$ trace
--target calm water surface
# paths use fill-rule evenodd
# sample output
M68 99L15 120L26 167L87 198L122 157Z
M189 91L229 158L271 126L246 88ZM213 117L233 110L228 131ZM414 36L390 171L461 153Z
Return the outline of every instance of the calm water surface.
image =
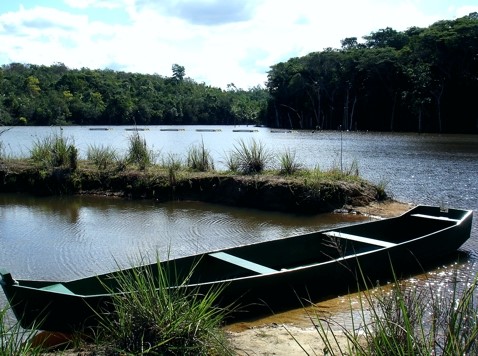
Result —
M0 195L0 264L20 278L67 279L104 272L139 261L140 256L151 261L158 253L161 258L173 257L242 244L279 238L357 221L363 218L338 216L328 214L307 217L191 202L157 204L150 202L90 197L60 197L38 198L20 195ZM184 159L190 147L203 143L214 157L216 168L224 169L223 159L241 139L247 142L252 139L262 142L275 155L288 149L295 151L297 159L307 167L329 168L333 166L348 168L353 161L357 162L362 176L376 183L386 183L388 193L398 200L418 204L442 205L475 210L475 217L471 239L461 248L471 256L469 260L458 265L460 273L471 278L478 272L478 135L434 135L337 132L275 132L267 128L205 127L183 126L180 131L165 131L168 127L151 126L140 132L150 147L161 156L172 154ZM120 153L126 151L131 132L122 127L111 127L106 131L91 130L87 127L15 127L1 135L5 154L13 157L26 156L35 142L53 134L61 134L75 143L84 158L90 145L114 147ZM200 132L196 130L205 128L222 130L214 132ZM233 132L238 129L255 130L252 132Z
M236 245L273 239L311 231L345 222L340 216L329 214L306 217L192 202L179 202L158 204L110 198L89 197L35 198L19 195L0 195L0 217L1 221L0 258L2 265L20 277L67 279L115 270L118 265L128 266L142 258L155 261L157 252L162 260ZM353 216L345 219L352 222L362 220Z

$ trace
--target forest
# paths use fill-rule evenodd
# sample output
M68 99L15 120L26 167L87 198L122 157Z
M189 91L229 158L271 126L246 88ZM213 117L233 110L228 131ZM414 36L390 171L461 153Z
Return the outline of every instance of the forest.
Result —
M439 21L426 28L414 27L402 32L387 28L371 33L360 42L354 36L341 41L342 49L328 49L273 65L268 74L267 88L270 96L265 125L278 127L386 131L435 132L460 132L473 133L478 132L478 108L475 101L478 97L478 12L455 20Z
M122 72L110 70L70 69L61 63L45 66L11 63L0 68L0 124L9 125L156 125L231 124L256 124L267 103L267 94L263 88L253 88L247 91L236 88L232 82L226 91L199 83L185 76L185 68L177 64L172 65L172 77Z
M265 87L258 86L247 89L239 89L232 83L224 89L209 86L186 76L186 69L178 64L173 64L171 77L154 74L129 73L104 69L70 69L60 62L49 66L31 64L11 63L0 67L0 125L182 125L201 124L230 125L247 124L290 129L350 130L478 133L478 111L475 101L478 97L478 12L453 20L439 21L426 28L413 27L401 32L388 27L364 36L360 41L355 37L342 39L340 49L327 49L271 65Z

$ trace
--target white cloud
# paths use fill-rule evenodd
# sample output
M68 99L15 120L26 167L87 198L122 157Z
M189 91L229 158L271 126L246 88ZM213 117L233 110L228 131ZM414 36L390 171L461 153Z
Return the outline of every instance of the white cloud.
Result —
M250 19L254 8L258 4L258 0L230 0L226 1L222 0L167 0L163 1L147 0L137 0L137 7L142 10L155 11L159 11L168 16L173 16L184 20L192 24L207 25L215 25L235 22L246 21Z
M121 7L124 5L122 0L63 0L65 4L73 8L84 9L91 7L110 9L113 9Z
M111 68L144 73L156 73L166 76L172 75L171 66L175 63L185 66L186 75L197 81L225 88L227 84L233 82L238 87L247 88L264 83L270 66L294 56L300 56L329 47L338 48L341 40L347 37L361 37L388 26L400 31L413 26L425 27L440 19L459 17L478 10L475 5L438 9L434 1L433 11L422 9L423 0L336 0L332 2L321 2L314 0L262 0L258 1L250 0L161 0L63 0L69 7L55 8L38 6L0 14L0 59L12 62L47 64L62 62L70 67ZM116 23L111 21L113 13L118 14L129 20ZM100 17L110 15L104 21Z

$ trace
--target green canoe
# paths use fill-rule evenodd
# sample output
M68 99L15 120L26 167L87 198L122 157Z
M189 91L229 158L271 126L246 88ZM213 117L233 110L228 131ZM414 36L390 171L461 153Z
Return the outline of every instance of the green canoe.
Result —
M392 266L396 275L401 277L454 252L470 237L473 211L454 209L443 210L438 207L418 206L398 217L361 223L332 230L321 231L252 244L161 262L164 271L174 271L174 276L170 276L171 288L175 287L174 281L182 281L188 276L188 287L202 294L214 287L223 286L218 303L226 305L235 302L245 305L276 310L298 302L299 298L322 298L346 292L357 287L357 276L360 272L373 281L391 277ZM2 272L1 285L16 317L24 328L30 328L41 320L41 329L52 331L67 331L76 330L96 324L98 316L111 301L111 293L122 293L117 284L116 272L69 281L18 280L10 272ZM149 266L135 267L158 269L156 264ZM127 273L131 270L124 270L120 273Z

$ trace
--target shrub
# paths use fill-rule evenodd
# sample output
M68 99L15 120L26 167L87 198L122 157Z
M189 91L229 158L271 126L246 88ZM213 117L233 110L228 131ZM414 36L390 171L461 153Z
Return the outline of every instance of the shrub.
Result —
M117 160L117 155L115 150L109 147L92 145L88 147L87 154L87 160L92 161L99 170L104 170L113 165Z
M196 171L205 172L210 170L214 170L214 165L212 157L209 151L205 147L203 141L200 145L191 147L188 152L187 159L187 166L191 169Z
M158 263L151 267L134 268L119 274L117 281L121 289L127 293L114 294L113 303L115 313L102 316L100 334L106 336L107 347L121 354L194 355L231 354L220 326L225 314L224 310L213 306L221 290L213 290L205 295L199 295L197 291L184 288L167 288L172 285L183 286L188 280L174 282L170 278L175 274Z

